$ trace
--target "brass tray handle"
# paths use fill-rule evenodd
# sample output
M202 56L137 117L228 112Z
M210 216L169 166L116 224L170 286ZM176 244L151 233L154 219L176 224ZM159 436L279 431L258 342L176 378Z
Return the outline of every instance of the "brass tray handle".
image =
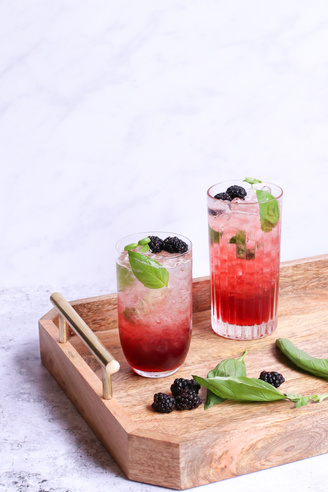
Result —
M120 364L107 350L102 344L98 338L69 303L66 300L61 294L56 292L50 296L50 300L59 312L59 339L60 343L67 343L68 329L67 323L86 345L102 366L103 392L103 399L111 399L113 395L111 375L117 372L120 368Z

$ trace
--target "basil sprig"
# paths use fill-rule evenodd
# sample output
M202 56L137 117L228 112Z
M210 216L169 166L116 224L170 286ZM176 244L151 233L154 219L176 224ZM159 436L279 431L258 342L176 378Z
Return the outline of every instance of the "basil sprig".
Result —
M280 211L278 202L271 193L265 190L256 190L256 195L258 200L261 226L261 229L265 232L270 232L277 224L279 220L280 216ZM255 192L253 185L259 183L263 182L254 178L247 177L242 181L249 183Z
M133 272L137 279L146 287L152 289L156 289L168 286L169 274L168 270L163 267L160 263L140 253L130 250L128 252L129 257L129 261Z
M258 183L262 183L262 181L254 178L246 177L243 181L248 183L252 185Z
M305 406L310 400L317 402L321 402L328 397L328 393L321 395L316 395L306 396L295 394L284 394L270 384L257 378L249 378L245 376L237 377L230 376L226 377L203 378L195 375L192 375L196 382L208 389L218 396L225 399L230 399L242 402L269 402L281 400L289 400L295 403L296 408L297 407Z
M328 359L324 359L316 358L311 356L305 352L297 348L290 340L284 338L280 338L276 340L276 345L296 366L316 376L326 379L328 379Z
M207 378L214 378L218 376L246 376L246 367L244 361L247 352L246 350L241 357L237 359L232 358L223 360L212 370L208 374ZM225 399L212 392L210 389L207 389L207 396L204 408L207 409L216 404L222 403Z

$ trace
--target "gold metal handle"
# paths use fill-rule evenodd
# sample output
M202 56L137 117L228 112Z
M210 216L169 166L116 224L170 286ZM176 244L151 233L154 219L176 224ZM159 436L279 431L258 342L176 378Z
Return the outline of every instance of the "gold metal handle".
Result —
M59 339L60 343L66 343L68 330L67 323L86 345L95 356L101 365L103 374L103 399L111 399L113 395L112 386L111 375L117 372L120 368L120 364L116 360L107 350L102 344L98 338L74 309L65 299L61 294L56 292L50 296L50 300L59 312Z

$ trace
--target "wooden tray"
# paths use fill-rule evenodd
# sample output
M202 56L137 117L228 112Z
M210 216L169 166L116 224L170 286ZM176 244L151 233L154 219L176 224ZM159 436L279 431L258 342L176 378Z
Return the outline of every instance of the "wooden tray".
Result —
M221 338L212 331L210 325L210 293L209 278L194 280L194 315L191 347L185 363L174 376L157 380L142 378L131 371L121 351L117 326L116 294L75 301L71 304L120 364L120 370L112 376L114 397L106 401L102 396L101 368L96 359L76 335L71 335L67 343L59 343L58 314L56 308L49 311L39 322L41 355L42 361L119 465L129 479L176 489L183 489L209 483L317 455L328 452L328 399L321 403L310 403L305 407L297 408L289 401L266 403L241 403L228 401L204 411L204 406L188 411L159 414L151 410L154 392L168 393L175 376L190 378L193 373L204 377L222 359L241 356L246 348L248 353L245 359L248 377L258 377L261 370L276 370L285 376L284 392L305 394L325 393L328 389L327 382L296 369L275 347L275 340L279 337L291 339L298 347L317 357L328 357L328 254L303 260L283 263L281 269L278 330L269 337L254 341L234 341ZM205 400L206 390L202 389L201 394Z

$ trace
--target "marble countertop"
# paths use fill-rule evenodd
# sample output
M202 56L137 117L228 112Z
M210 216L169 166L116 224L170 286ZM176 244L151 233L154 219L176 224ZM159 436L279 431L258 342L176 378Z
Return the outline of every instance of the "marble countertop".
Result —
M206 203L206 190L217 182L249 176L278 184L284 189L281 260L290 260L327 253L328 117L328 9L326 0L227 1L203 0L119 0L69 0L0 1L0 190L0 291L1 327L0 358L1 394L0 405L0 490L48 492L126 491L135 492L154 491L157 487L128 481L40 362L37 320L50 309L49 294L59 290L69 300L112 292L116 290L115 267L115 242L122 237L140 231L175 231L193 240L194 278L209 273ZM201 487L203 491L260 490L326 491L328 454L299 462Z
M1 395L0 406L0 491L73 492L108 491L151 492L169 490L164 488L130 481L127 479L46 369L42 365L40 359L37 320L52 307L49 300L50 290L46 285L38 288L21 287L1 291L1 301L0 321L1 325L0 366ZM205 492L228 492L238 490L250 492L264 489L268 492L275 492L280 489L291 492L308 491L325 492L328 462L328 454L192 489ZM66 294L69 299L75 299L77 290L80 298L89 296L90 286L79 286L75 288L66 289ZM106 293L99 290L98 295Z

